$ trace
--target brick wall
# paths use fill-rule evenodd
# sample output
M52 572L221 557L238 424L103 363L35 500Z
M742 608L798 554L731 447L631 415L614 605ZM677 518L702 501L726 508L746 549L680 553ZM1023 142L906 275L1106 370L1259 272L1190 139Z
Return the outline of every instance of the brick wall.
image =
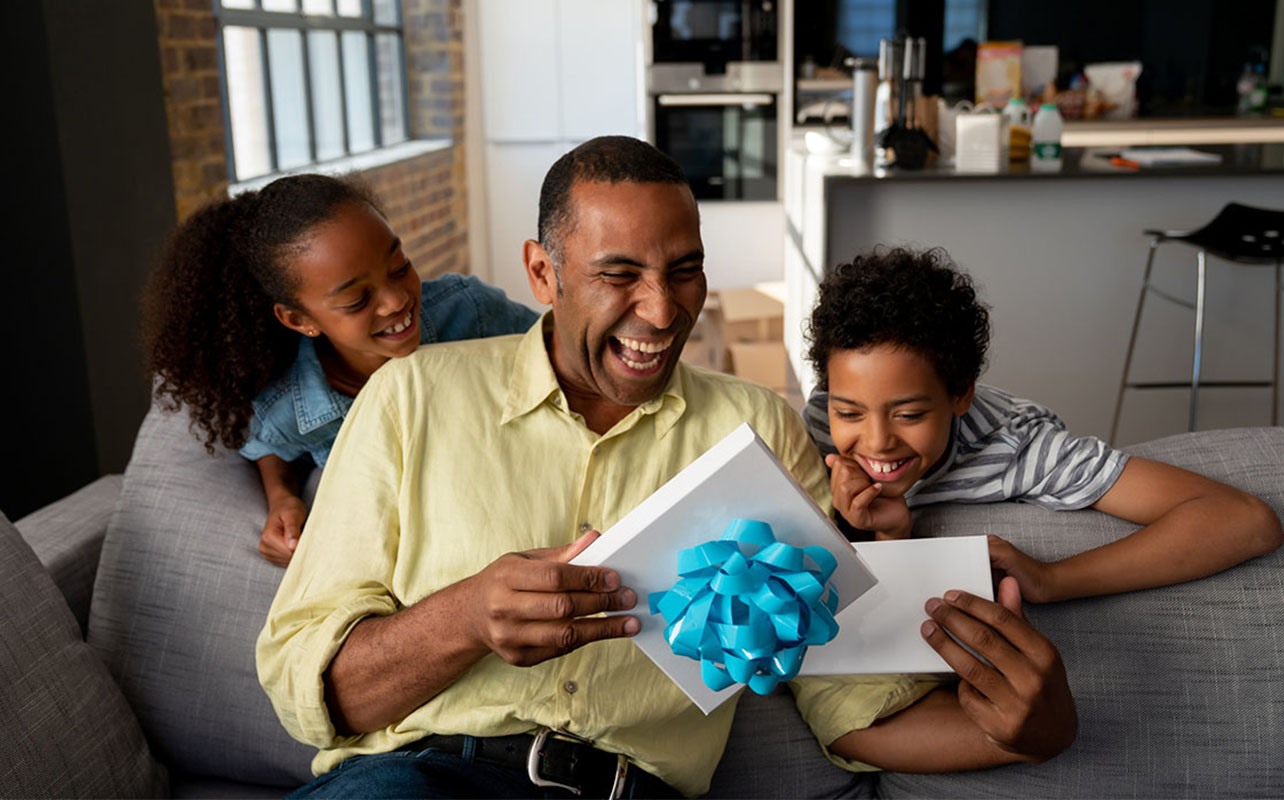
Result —
M210 201L226 196L227 169L216 41L216 25L211 0L154 0L173 170L176 207L179 220Z
M423 278L447 271L468 272L466 171L463 146L464 98L462 0L403 0L410 138L451 138L454 144L446 149L365 171L363 176L378 194L390 221ZM180 220L209 201L226 197L228 177L217 61L217 28L210 0L154 0L173 169L177 213Z

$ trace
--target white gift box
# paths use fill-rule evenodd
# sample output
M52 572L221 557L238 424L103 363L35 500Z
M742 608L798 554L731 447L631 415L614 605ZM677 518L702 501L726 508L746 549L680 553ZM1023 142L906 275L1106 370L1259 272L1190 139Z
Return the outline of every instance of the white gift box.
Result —
M637 608L625 613L636 615L643 624L633 641L707 714L744 687L740 683L715 692L702 679L700 661L675 654L664 637L665 618L648 612L648 595L671 589L677 580L678 551L720 538L729 521L739 518L769 523L777 540L798 547L822 545L839 561L830 581L839 594L837 639L826 645L809 647L800 674L848 674L894 672L942 672L950 669L919 636L919 625L927 618L922 603L952 587L990 598L988 558L983 537L864 543L852 546L750 427L745 423L673 477L575 558L573 564L610 566L638 596Z

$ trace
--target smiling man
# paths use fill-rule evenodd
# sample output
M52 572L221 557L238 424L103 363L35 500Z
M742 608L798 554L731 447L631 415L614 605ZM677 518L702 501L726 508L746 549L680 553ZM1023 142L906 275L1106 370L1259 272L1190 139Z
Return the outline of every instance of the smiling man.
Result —
M633 609L639 598L609 569L568 564L587 544L740 423L748 420L822 507L829 503L826 471L798 416L769 389L681 364L678 357L704 301L706 289L697 207L678 165L643 141L602 136L569 152L552 167L541 190L539 240L525 243L524 258L532 291L553 309L525 335L429 347L379 369L356 400L329 460L307 528L258 639L259 677L290 734L319 748L305 796L420 797L694 796L704 792L728 738L734 701L705 716L628 638L640 629L637 616L595 617L601 611ZM1015 612L1020 603L1007 588L1004 607L962 594L934 602L923 635L948 661L971 674L971 694L936 691L926 703L913 704L936 685L896 675L794 681L799 707L832 758L850 768L953 769L1052 757L1074 736L1075 715L1056 650ZM988 657L994 668L977 661L943 633L947 629Z

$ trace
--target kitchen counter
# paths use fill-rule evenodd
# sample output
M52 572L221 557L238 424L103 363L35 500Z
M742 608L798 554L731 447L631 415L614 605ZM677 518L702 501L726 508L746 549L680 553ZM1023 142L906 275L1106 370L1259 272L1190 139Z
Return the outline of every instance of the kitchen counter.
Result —
M1033 170L1029 162L1012 162L993 172L961 172L948 165L933 162L921 170L889 169L860 170L847 153L810 152L803 137L795 136L791 143L793 150L806 159L809 168L822 170L826 180L883 180L906 181L1025 179L1069 179L1115 177L1145 178L1170 176L1260 174L1284 174L1284 143L1214 144L1193 146L1197 151L1218 154L1223 158L1218 164L1131 169L1112 165L1108 157L1120 153L1121 147L1064 147L1061 169L1054 171Z
M1192 229L1205 224L1228 202L1284 209L1284 144L1198 145L1194 149L1224 154L1221 165L1133 170L1111 166L1098 149L1067 148L1062 170L1047 174L1018 164L993 174L958 173L948 168L859 172L845 154L808 152L800 135L791 140L783 170L785 209L786 348L805 394L816 380L806 359L803 327L827 268L877 246L943 247L977 281L983 300L992 306L993 333L990 366L982 380L1054 407L1074 432L1107 436L1147 251L1146 228ZM1207 380L1257 380L1270 375L1273 271L1211 261L1203 372ZM1148 302L1137 347L1135 380L1178 380L1189 376L1194 327L1188 310ZM1120 444L1184 431L1188 391L1130 392L1121 422ZM1229 389L1200 392L1201 423L1209 427L1269 424L1270 391ZM1160 248L1155 264L1156 281L1170 294L1193 296L1194 249L1175 243Z

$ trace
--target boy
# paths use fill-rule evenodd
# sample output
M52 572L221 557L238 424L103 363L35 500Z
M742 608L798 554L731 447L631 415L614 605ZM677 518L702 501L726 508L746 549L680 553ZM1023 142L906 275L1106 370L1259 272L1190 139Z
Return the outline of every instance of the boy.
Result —
M1051 564L1036 560L995 535L989 538L992 566L1017 578L1023 599L1045 602L1160 586L1200 578L1276 549L1281 542L1281 526L1273 511L1259 499L1199 475L1166 464L1129 456L1092 437L1073 437L1050 409L978 383L989 342L989 313L978 300L970 278L958 271L943 250L876 249L834 269L822 284L809 326L810 358L821 380L803 416L830 469L835 513L857 530L872 531L875 538L908 538L912 528L911 509L936 502L984 503L1017 500L1060 511L1090 507L1144 526L1123 539Z

